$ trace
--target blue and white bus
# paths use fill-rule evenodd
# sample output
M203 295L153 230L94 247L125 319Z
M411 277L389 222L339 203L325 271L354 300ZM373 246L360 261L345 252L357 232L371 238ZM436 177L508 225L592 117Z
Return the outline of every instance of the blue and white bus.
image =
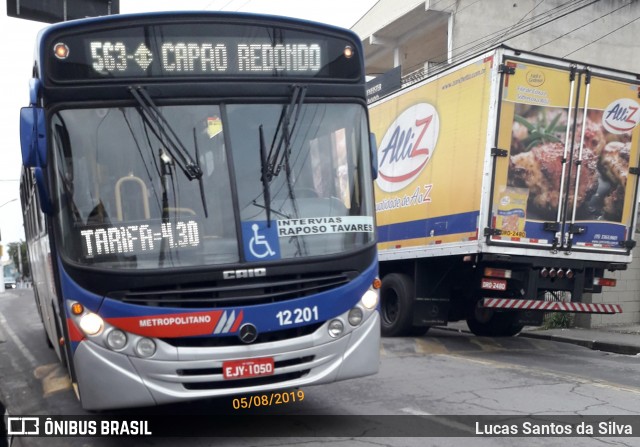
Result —
M56 24L40 32L30 87L30 106L21 110L21 136L24 167L21 192L36 298L49 341L65 364L84 409L101 409L146 406L186 400L298 387L369 375L378 371L380 329L375 227L372 185L376 172L367 115L362 49L358 37L349 31L309 22L269 16L193 12L112 16Z

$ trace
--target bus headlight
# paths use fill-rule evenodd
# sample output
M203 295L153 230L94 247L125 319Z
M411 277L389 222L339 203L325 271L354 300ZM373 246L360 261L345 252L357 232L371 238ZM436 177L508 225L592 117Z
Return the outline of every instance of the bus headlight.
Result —
M379 296L379 292L376 290L370 289L362 295L361 302L364 307L370 310L375 308L378 304Z
M114 329L109 332L106 338L106 342L109 348L116 351L123 349L126 345L127 341L127 337L126 333L118 329Z
M155 353L156 349L156 345L154 341L148 338L141 338L137 343L135 349L137 354L141 357L151 357Z
M102 318L98 315L90 312L85 314L80 318L79 323L80 328L86 335L90 336L94 336L98 334L102 331L104 327L104 323Z
M328 331L329 335L333 338L337 338L342 335L342 334L344 330L344 324L338 319L333 319L335 320L331 320L328 326Z
M360 325L363 319L363 313L362 309L358 307L354 307L349 311L348 316L348 320L350 325L355 327L356 326Z

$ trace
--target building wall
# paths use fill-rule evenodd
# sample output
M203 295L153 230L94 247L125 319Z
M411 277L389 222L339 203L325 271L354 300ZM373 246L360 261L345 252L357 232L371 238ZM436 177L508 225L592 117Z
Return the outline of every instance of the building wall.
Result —
M608 315L577 315L575 321L577 326L581 327L592 328L607 326L640 324L640 247L636 246L633 253L634 258L633 262L626 271L606 272L606 277L617 278L617 283L616 287L612 288L603 287L603 293L587 296L585 301L594 303L619 304L622 308L623 312L620 314Z
M633 325L640 324L640 213L639 211L636 228L636 235L635 239L638 244L633 251L633 260L626 271L606 272L606 277L616 278L618 284L613 288L603 287L603 293L584 297L585 301L593 303L618 304L622 307L623 312L621 314L609 315L577 315L575 321L577 326L589 328L620 325Z
M449 29L439 31L447 35L448 44L438 44L439 48L432 53L440 56L431 62L442 62L442 55L448 55L449 61L454 62L502 43L517 49L545 54L600 66L608 66L616 69L638 73L640 69L640 40L638 36L640 29L640 0L578 0L569 2L565 0L449 0L379 0L352 28L365 42L378 31L418 7L422 7L427 11L448 13L450 17ZM434 35L426 33L421 41L424 46L433 45ZM419 51L415 43L411 49L401 44L403 56L412 51ZM407 67L403 65L403 73L414 70L418 67Z
M589 1L574 2L574 8L584 5L589 5L560 17L570 11L563 6L570 2L563 0L508 0L483 1L467 0L457 0L449 9L453 16L453 31L451 37L454 57L484 42L504 43L517 49L536 52L602 66L608 66L624 71L640 72L640 41L637 37L640 29L640 21L636 20L640 15L640 0L612 0L600 1L593 4ZM556 18L546 24L539 26L542 22ZM535 21L531 22L532 16L540 16ZM441 2L432 2L436 6Z
M423 0L379 0L351 29L358 34L363 39L373 34L379 29L392 22L411 11L415 7L426 2Z

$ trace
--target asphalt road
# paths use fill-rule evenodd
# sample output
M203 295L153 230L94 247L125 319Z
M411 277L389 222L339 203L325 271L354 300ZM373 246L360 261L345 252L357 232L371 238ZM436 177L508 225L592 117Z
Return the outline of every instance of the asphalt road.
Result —
M123 412L98 413L99 417L137 416L141 419L153 415L171 423L175 419L190 424L190 437L96 438L17 438L13 446L113 446L136 445L152 446L267 445L427 445L450 446L463 444L484 446L541 445L640 445L638 438L574 438L544 438L478 437L468 422L486 415L500 422L500 416L532 415L561 423L560 415L593 415L604 420L611 415L630 415L640 420L640 362L637 357L601 352L563 343L525 338L482 338L450 330L432 329L425 337L382 339L380 372L375 376L298 390L304 393L304 400L254 409L235 409L233 397ZM81 409L67 379L54 354L45 344L43 331L29 290L15 290L0 295L0 399L13 415L52 415L97 416ZM273 432L266 437L252 437L257 433L271 425ZM224 419L228 416L251 416L240 421ZM208 437L219 429L227 437ZM442 437L424 438L425 432ZM331 415L348 415L338 419Z

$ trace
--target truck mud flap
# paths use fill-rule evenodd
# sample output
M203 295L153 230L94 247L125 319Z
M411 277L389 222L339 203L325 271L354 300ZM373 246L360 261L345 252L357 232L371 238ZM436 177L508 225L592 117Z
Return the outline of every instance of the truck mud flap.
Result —
M429 298L417 297L415 301L413 323L414 326L423 326L444 325L448 323L449 299L445 298Z

